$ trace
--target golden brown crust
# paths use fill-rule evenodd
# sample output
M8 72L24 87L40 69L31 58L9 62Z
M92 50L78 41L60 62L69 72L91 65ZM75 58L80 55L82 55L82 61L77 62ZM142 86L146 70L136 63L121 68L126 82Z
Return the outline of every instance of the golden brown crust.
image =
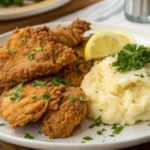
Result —
M22 30L16 30L14 35L9 39L6 45L0 49L0 93L1 93L5 90L7 90L21 82L26 82L31 80L39 76L44 76L57 73L62 67L71 63L75 60L75 56L72 51L72 49L59 43L55 43L53 40L53 32L49 29L47 27L43 27L35 29L33 28L28 27ZM39 52L33 49L37 47L41 47L40 48ZM32 59L28 58L30 54L35 58ZM25 41L20 40L25 37Z
M88 99L87 98L83 91L79 88L71 87L67 87L63 93L60 101L59 104L60 105L58 110L54 110L48 109L48 110L45 114L42 120L42 128L43 132L51 138L66 137L70 136L77 125L79 125L84 118L85 118L87 111L87 103L79 100L81 96L86 99ZM68 98L72 96L75 96L75 98L73 101L69 101Z
M72 83L72 84L76 86L80 86L81 83L84 77L90 70L93 65L93 61L85 61L84 56L84 49L86 44L90 37L85 37L87 38L83 38L81 42L80 41L79 45L73 48L73 51L76 57L76 61L66 66L64 66L62 70L60 70L58 74L59 74L65 79Z
M58 42L62 43L63 44L69 46L67 47L72 47L77 45L82 39L83 37L83 33L89 30L90 30L90 26L91 24L89 22L83 21L79 19L76 19L72 24L66 27L61 28L61 27L55 30L54 33L56 35Z
M56 87L49 86L48 84L44 86L38 86L34 87L33 84L34 83L29 83L24 86L23 87L23 92L21 98L21 100L17 103L10 99L11 96L4 96L5 94L9 94L10 92L11 91L6 92L1 96L0 101L0 116L4 119L10 123L11 128L15 128L24 126L28 123L30 122L34 122L40 119L47 109L48 107L48 102L52 99L53 103L55 102L54 108L56 107L57 108L58 103L57 98L59 101L59 96L64 87L65 86L61 85ZM50 96L50 98L46 99L37 100L32 97L35 96L38 98L40 98L45 94L49 94ZM53 99L55 99L55 101L54 101Z

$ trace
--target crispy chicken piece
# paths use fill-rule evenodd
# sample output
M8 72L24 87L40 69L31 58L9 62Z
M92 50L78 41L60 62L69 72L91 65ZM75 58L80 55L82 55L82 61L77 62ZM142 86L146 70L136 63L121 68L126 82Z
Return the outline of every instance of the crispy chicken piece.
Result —
M62 67L71 63L75 61L75 56L72 51L72 49L59 43L52 42L56 39L52 31L48 28L44 26L36 29L28 27L22 30L16 30L14 35L9 39L6 45L0 48L0 93L1 93L5 90L7 90L14 86L18 85L17 84L22 82L22 83L30 81L35 78L39 76L44 76L57 73Z
M68 65L64 67L63 68L58 74L59 75L61 75L61 77L67 80L72 83L72 84L76 86L80 86L81 83L84 77L90 70L93 65L93 61L85 61L84 56L84 49L86 44L90 37L85 37L77 46L73 48L73 51L76 56L76 61L71 64Z
M67 137L71 135L76 126L78 126L85 117L87 112L87 103L83 100L87 99L87 98L83 91L78 87L66 87L62 94L62 96L59 103L59 107L57 110L52 108L53 104L49 103L49 107L47 111L42 120L42 128L43 132L51 138L54 138Z
M33 83L29 83L21 87L21 84L20 84L16 87L13 89L9 91L4 93L0 98L0 116L7 121L8 121L11 127L11 128L15 128L25 126L27 123L32 122L39 120L46 111L47 110L49 101L51 100L51 104L53 104L53 109L58 109L58 103L62 93L64 86L63 85L53 86L49 86L49 82L47 85L41 86L33 86ZM19 98L20 95L20 100ZM54 99L55 101L52 100Z
M72 23L72 24L66 27L61 28L63 27L61 27L55 30L54 29L54 34L56 35L58 42L59 42L63 44L69 46L67 47L71 47L75 46L82 40L84 32L85 32L91 29L90 26L91 24L88 22L77 19Z

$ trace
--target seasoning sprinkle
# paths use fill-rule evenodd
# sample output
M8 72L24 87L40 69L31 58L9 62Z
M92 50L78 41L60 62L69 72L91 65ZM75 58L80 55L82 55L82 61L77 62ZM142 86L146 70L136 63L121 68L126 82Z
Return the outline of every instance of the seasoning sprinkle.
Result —
M36 51L41 51L42 49L42 47L38 46L40 47L34 47L33 50Z

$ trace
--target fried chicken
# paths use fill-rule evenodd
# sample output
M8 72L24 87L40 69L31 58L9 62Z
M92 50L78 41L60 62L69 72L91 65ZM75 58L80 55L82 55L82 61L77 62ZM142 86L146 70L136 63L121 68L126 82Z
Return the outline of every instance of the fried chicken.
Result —
M72 23L72 24L66 27L57 28L54 32L55 36L56 35L58 42L62 43L63 44L68 46L69 47L73 47L75 46L82 40L84 32L88 31L89 29L90 31L90 23L88 22L77 19Z
M51 74L57 73L62 67L75 61L75 56L72 51L72 49L59 43L56 43L52 41L51 36L51 32L47 27L43 27L35 29L33 28L28 27L20 31L19 30L8 40L7 44L0 49L0 93L1 93L5 90L7 90L21 82L23 83L31 80L39 76L45 76Z
M68 46L72 47L79 43L83 36L84 32L90 29L90 24L84 21L78 19L69 26L53 30L45 26L37 28L26 27L25 29L21 30L16 29L13 36L7 41L6 45L0 48L0 94L5 90L7 90L21 82L24 83L32 80L37 77L41 76L45 76L56 73L65 66L75 61L75 56L73 53L72 49L67 47Z
M0 98L0 116L7 121L8 121L11 127L11 128L15 128L25 126L27 123L32 122L39 120L46 111L48 107L48 106L50 99L52 104L53 102L53 107L54 109L58 109L58 103L61 96L62 91L64 88L64 86L62 85L54 86L49 86L49 84L42 86L34 86L34 84L33 83L29 83L23 86L20 84L16 87L13 89L9 91L4 93ZM54 103L53 100L53 99L55 99ZM45 83L47 82L45 81L44 81Z
M76 56L76 61L68 65L63 67L63 69L57 74L59 75L63 78L67 80L71 83L76 86L80 86L81 83L84 77L84 75L86 75L90 70L93 65L93 61L85 61L84 56L84 49L86 44L90 37L87 37L83 38L81 42L75 47L74 46L73 51Z
M59 103L59 107L56 111L56 109L53 109L53 104L49 103L49 107L42 120L42 128L43 132L51 138L55 138L66 137L70 136L74 130L76 126L78 126L85 117L87 112L87 104L85 100L87 100L87 98L81 88L77 87L66 87L62 94L62 96Z

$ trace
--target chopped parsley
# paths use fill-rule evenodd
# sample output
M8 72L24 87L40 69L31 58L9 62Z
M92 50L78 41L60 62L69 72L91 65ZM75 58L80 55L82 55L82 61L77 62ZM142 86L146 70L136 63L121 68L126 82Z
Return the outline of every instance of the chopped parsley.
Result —
M33 83L34 88L36 86L42 86L47 84L47 81L34 80Z
M68 100L73 101L75 100L76 96L72 96L68 98Z
M51 98L51 95L48 93L43 95L43 99L47 99Z
M33 99L38 101L39 100L50 99L51 97L52 96L48 93L46 94L45 94L40 98L39 98L36 96L32 96Z
M90 129L96 126L100 126L101 122L101 116L99 116L94 122L94 123L89 126Z
M144 75L142 74L134 74L134 76L138 76L139 77L144 78Z
M7 125L4 123L0 123L0 127L3 126Z
M84 102L88 101L82 96L80 96L79 99L80 101Z
M23 44L26 44L27 39L24 37L22 37L21 40Z
M93 138L89 136L85 136L87 137L83 137L83 139L89 141L89 140L93 140Z
M140 46L135 45L137 44L127 44L122 50L118 52L118 56L116 61L112 63L113 68L114 67L117 67L117 71L120 72L127 72L133 70L141 69L146 63L150 62L150 48L146 47L142 45Z
M150 123L147 125L150 126Z
M104 110L100 109L98 110L102 111Z
M119 126L115 125L111 128L113 129L113 134L118 134L122 131L124 127L123 126Z
M101 130L97 131L98 136L99 135L103 135L103 131L104 132L107 130L104 128Z
M98 91L95 91L95 93L98 93Z
M51 81L52 83L53 81L54 85L64 84L65 85L70 83L66 80L62 79L59 77L53 77Z
M30 53L29 55L28 53L28 58L29 60L33 60L34 58L34 54Z
M36 51L41 51L42 49L42 47L38 46L40 47L34 47L33 50Z
M22 87L23 83L21 83L18 85L10 91L8 92L9 93L4 96L11 96L10 99L16 103L20 101L21 99L22 94L23 92Z
M17 52L11 49L8 49L8 54L13 54Z
M30 133L25 133L24 136L25 139L33 139L34 137L29 134Z
M116 136L112 134L108 136L113 137Z
M85 141L81 141L81 143L87 143Z

